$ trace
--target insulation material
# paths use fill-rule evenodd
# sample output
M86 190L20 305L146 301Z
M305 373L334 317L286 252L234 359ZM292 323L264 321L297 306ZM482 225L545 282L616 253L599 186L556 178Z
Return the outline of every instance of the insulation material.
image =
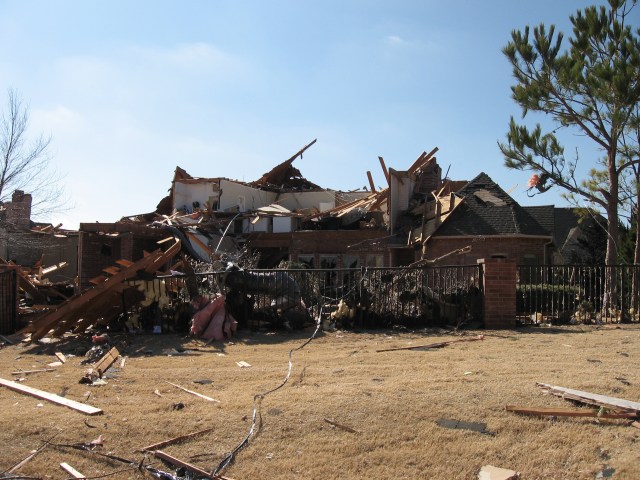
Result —
M191 334L202 338L220 341L230 338L234 335L237 329L237 322L234 317L226 311L225 302L225 297L222 295L218 295L214 298L200 297L193 301L193 306L198 310L192 318Z

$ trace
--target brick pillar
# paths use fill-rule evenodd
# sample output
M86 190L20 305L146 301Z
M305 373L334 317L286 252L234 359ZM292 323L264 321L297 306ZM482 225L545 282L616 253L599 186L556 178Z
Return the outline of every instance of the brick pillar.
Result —
M484 307L484 324L485 328L512 328L516 326L516 263L512 260L501 258L491 258L487 259L479 259L478 263L483 265Z

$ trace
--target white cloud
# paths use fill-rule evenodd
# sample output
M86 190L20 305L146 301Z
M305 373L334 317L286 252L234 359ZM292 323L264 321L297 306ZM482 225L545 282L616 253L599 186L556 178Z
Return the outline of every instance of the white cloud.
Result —
M405 44L407 43L405 40L400 37L396 35L390 35L385 38L386 43L390 45L396 46Z

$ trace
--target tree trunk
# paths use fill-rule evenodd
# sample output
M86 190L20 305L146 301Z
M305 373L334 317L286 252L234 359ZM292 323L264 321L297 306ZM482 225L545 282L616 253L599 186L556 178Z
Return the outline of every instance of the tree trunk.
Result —
M607 157L607 161L609 181L609 196L606 210L608 223L607 228L607 244L605 262L605 281L602 308L603 321L605 321L611 309L615 307L616 299L615 282L613 266L617 264L618 260L619 227L618 220L619 178L616 166L616 148L610 148ZM617 145L613 141L612 145Z

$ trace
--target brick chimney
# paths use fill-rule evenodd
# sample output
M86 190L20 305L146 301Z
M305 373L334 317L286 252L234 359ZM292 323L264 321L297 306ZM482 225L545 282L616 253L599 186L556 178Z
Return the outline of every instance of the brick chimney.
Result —
M12 196L12 201L6 203L6 218L7 224L15 228L30 228L30 220L32 200L31 194L26 194L21 190L15 190Z

